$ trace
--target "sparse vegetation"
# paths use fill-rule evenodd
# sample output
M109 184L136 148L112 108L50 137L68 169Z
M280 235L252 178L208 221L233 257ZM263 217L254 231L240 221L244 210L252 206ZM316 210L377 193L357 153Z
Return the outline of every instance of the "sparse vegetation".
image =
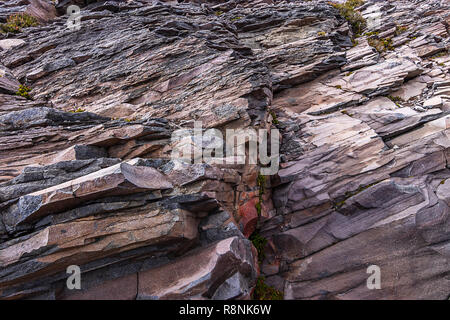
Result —
M395 103L397 107L401 108L401 104L400 106L399 102L404 102L404 101L401 97L395 96L389 96L391 95L387 96L391 101Z
M357 11L356 8L364 4L364 0L347 0L344 4L336 3L329 3L334 7L339 10L340 15L346 19L351 26L354 33L361 34L363 29L367 26L366 20L363 17L360 12Z
M323 37L321 36L326 36L326 33L323 31L321 31L317 33L319 37L320 36Z
M446 51L441 52L436 54L431 57L430 58L430 59L434 59L442 57L448 55L448 52Z
M341 111L341 113L346 115L350 117L354 116L352 115L354 114L351 114L346 110L345 109Z
M394 50L393 43L391 38L385 38L387 39L382 38L378 39L374 38L369 38L368 40L368 44L373 47L380 53L384 52L388 50Z
M252 242L258 253L258 259L260 263L264 260L265 256L264 251L264 249L267 243L267 239L262 236L256 231L252 233L252 234L249 238L250 241Z
M21 32L23 28L31 27L33 26L37 26L38 24L37 19L32 16L25 13L18 13L8 17L6 23L0 24L0 31L3 33L17 33Z
M280 291L271 286L267 285L265 282L265 277L261 276L257 278L257 281L256 286L253 293L253 299L258 300L283 300L283 293Z
M334 203L333 207L335 210L339 209L345 204L346 200L354 196L371 187L379 183L380 182L375 182L368 185L362 186L360 185L356 191L348 192L350 191L345 192L343 200L342 200L338 202Z
M279 122L277 118L276 113L272 110L268 113L271 115L272 119L272 123L276 125L280 123Z
M74 113L78 113L85 112L85 110L80 107L76 108L72 109L74 110L72 110L68 112Z
M24 85L20 85L18 91L17 90L16 95L21 96L27 99L31 100L31 98L30 93L32 89L31 88Z
M259 216L261 215L262 205L262 201L263 201L262 197L265 191L266 178L264 175L258 174L257 181L257 185L259 190L258 195L258 201L255 205L258 215Z
M395 33L397 36L407 31L409 29L405 26L398 26L397 24L396 28Z
M373 36L378 36L379 34L379 32L375 32L377 31L373 32L368 32L364 33L364 36L370 37Z

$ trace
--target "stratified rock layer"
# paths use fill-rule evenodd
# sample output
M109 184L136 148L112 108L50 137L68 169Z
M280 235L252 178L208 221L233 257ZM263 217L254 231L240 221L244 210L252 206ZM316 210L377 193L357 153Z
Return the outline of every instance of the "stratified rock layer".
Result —
M21 34L2 34L0 44L0 138L0 299L249 299L259 273L288 299L449 299L450 197L450 55L450 5L437 0L368 1L358 8L369 24L360 36L355 34L347 21L327 1L186 1L97 1L82 7L81 30L69 30L64 12L70 4L84 5L84 1L62 1L55 7L48 1L8 1L0 5L0 22L10 14L25 11L40 19L39 27L25 28ZM216 138L196 136L199 121L203 130L215 128L224 136L228 129L277 129L281 132L280 167L276 175L261 177L258 163L224 164L202 162L197 152L216 146ZM68 265L81 266L81 290L70 290L66 285ZM377 265L381 271L381 290L367 288L368 266ZM256 232L268 240L260 259L248 238ZM195 164L172 157L174 150L192 146ZM32 88L29 99L15 95L22 83ZM250 137L244 136L241 145L251 146Z

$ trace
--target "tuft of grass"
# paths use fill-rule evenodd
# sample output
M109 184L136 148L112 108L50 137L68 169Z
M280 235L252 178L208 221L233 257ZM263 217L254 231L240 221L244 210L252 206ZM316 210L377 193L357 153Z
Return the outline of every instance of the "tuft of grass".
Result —
M392 38L385 38L387 39L382 38L378 39L372 38L369 39L368 40L368 44L373 47L380 53L384 52L388 50L394 50Z
M401 104L400 106L399 102L404 102L404 101L401 97L395 96L389 96L391 95L387 96L391 101L395 103L397 107L401 108Z
M27 99L31 100L31 98L30 93L32 89L31 88L24 85L20 85L18 91L17 90L16 95L21 96Z
M370 37L371 36L378 36L379 34L379 32L375 32L377 31L373 32L366 32L362 35Z
M398 26L397 24L395 32L396 36L400 35L400 34L404 33L409 29L405 26Z
M253 299L258 300L283 300L283 294L281 291L277 290L273 287L266 284L265 281L265 277L261 276L259 277L258 277L255 289L253 293Z
M363 17L360 12L355 9L365 3L363 0L347 0L346 2L341 4L339 3L329 3L339 11L340 15L346 19L350 25L354 33L361 34L363 29L367 26L367 22Z
M32 16L25 13L18 13L12 15L8 17L6 23L0 24L0 31L3 33L17 33L21 32L23 28L31 27L36 26L38 25L38 21Z
M268 113L272 116L272 123L276 125L280 123L279 122L277 118L276 114L273 110Z

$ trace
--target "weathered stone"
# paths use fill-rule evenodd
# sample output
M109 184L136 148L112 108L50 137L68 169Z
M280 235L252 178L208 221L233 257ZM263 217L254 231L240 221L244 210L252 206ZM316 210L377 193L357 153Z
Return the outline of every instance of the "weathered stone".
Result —
M252 252L252 246L249 241L233 237L219 242L167 265L147 271L139 273L138 299L219 299L228 299L246 296L250 293L250 289L255 283L257 275L255 271L255 258Z
M0 299L249 299L260 269L266 283L283 292L285 299L448 299L449 248L450 108L449 3L439 0L368 0L356 9L368 20L363 31L351 26L329 2L321 1L236 0L228 1L99 1L63 0L54 6L45 0L12 0L0 3L0 22L13 13L27 12L39 18L39 26L1 35L0 74ZM228 129L243 129L240 144L249 156L250 138L243 135L247 129L277 129L281 132L279 170L274 176L261 177L261 163L236 163L233 155L223 156L234 163L205 162L202 152L221 144L218 136L199 136L197 120L202 121L201 134L212 127L224 135ZM83 290L75 292L66 288L66 267L72 263L81 266ZM81 30L67 29L66 8L74 3L82 8ZM366 285L370 264L381 268L381 290L369 290ZM267 240L258 262L257 251L246 238L255 231ZM21 83L33 89L25 98L16 94ZM187 160L177 153L184 146L195 152ZM218 149L213 154L214 160L223 160Z
M42 190L20 197L17 204L4 214L3 218L6 224L12 228L19 224L35 220L49 214L59 212L78 205L89 200L98 197L122 195L141 192L147 190L156 190L173 188L173 186L163 175L155 169L150 167L136 166L132 166L137 161L129 161L112 166L73 180Z

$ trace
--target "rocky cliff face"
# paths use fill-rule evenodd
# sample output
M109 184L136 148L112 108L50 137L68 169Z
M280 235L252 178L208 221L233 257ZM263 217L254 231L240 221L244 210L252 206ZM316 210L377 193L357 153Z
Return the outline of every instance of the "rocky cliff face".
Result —
M0 85L0 299L249 299L261 279L290 299L448 299L450 292L450 74L450 3L436 0L373 0L352 3L351 13L360 12L366 27L359 29L338 5L322 1L147 1L47 2L43 0L9 1L0 3L0 21L19 11L35 16L39 25L1 35L0 69L4 70ZM213 128L224 134L229 130L277 129L280 133L279 167L276 174L261 176L262 161L231 164L181 161L171 154L186 145L200 151L216 144L211 136L198 139L196 125L200 121L204 130ZM65 11L72 3L81 6L80 30L68 29ZM81 290L68 290L66 283L70 264L81 267ZM370 264L381 268L381 289L370 290L366 284ZM248 150L253 142L247 136L239 143ZM16 95L26 87L32 88L29 94Z

